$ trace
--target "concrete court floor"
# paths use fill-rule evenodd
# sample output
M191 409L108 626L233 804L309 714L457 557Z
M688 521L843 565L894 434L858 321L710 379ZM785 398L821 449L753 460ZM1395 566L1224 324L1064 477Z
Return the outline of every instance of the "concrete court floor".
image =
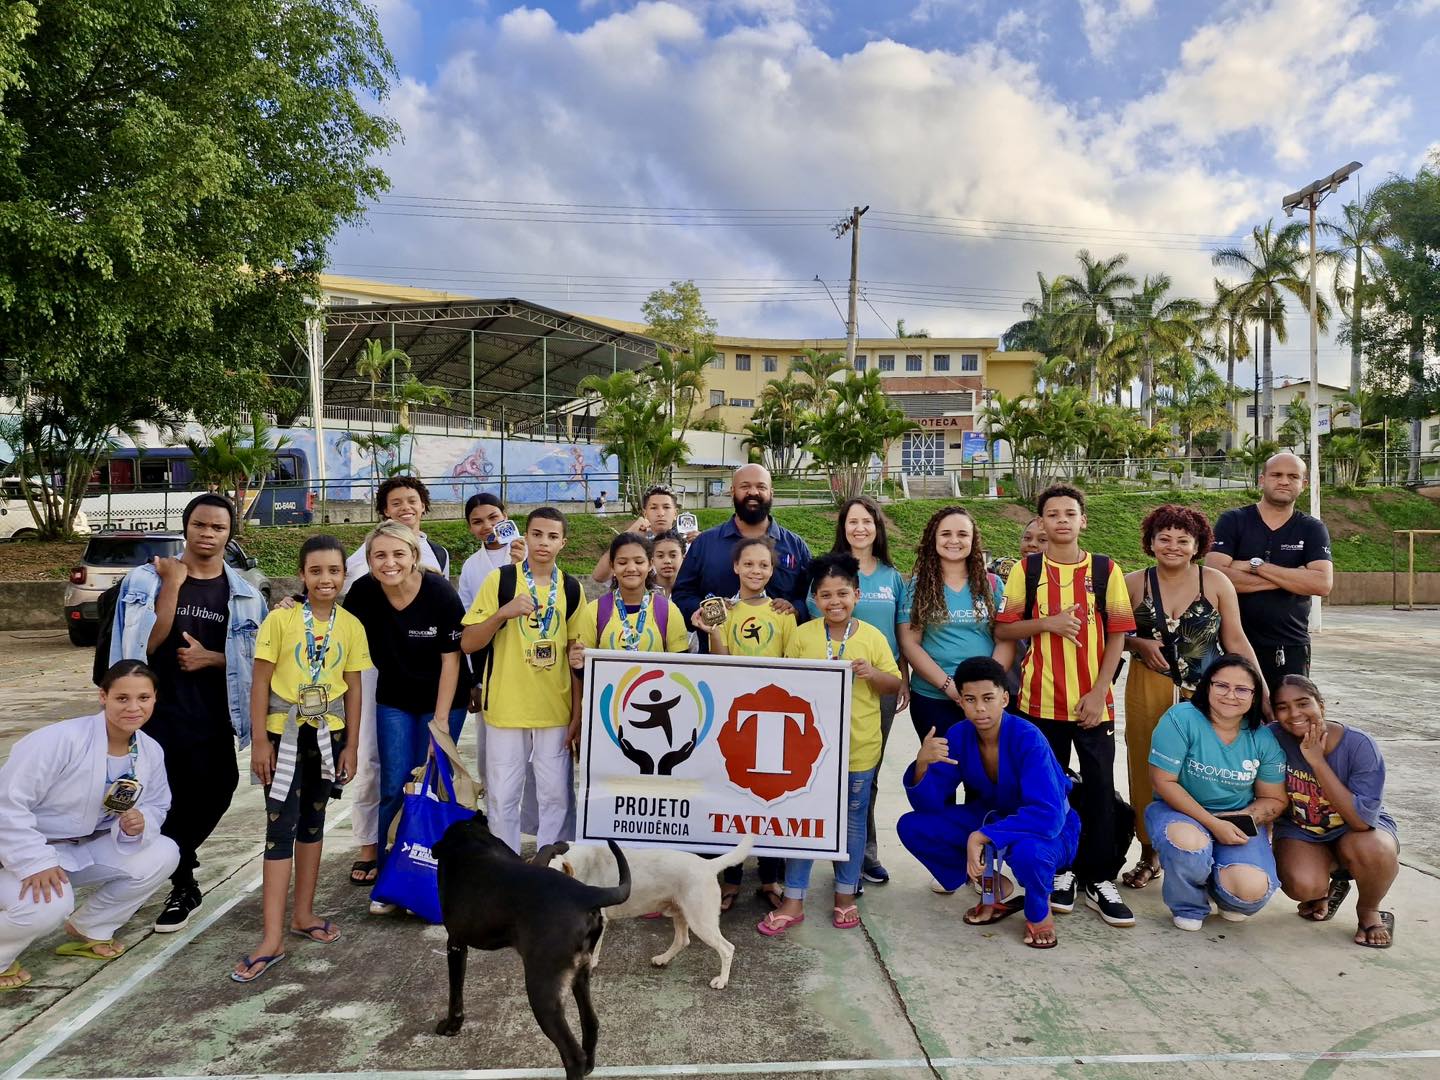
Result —
M1398 917L1397 945L1385 953L1353 946L1353 899L1331 924L1304 924L1282 895L1245 925L1211 920L1199 935L1171 928L1157 887L1130 894L1140 922L1131 930L1110 929L1083 906L1058 920L1061 948L1043 955L1023 948L1019 917L984 931L960 923L969 897L936 897L892 834L903 805L897 781L916 744L904 714L897 723L882 782L882 851L895 878L863 899L865 930L844 934L830 928L818 901L807 924L772 942L752 930L762 910L748 896L722 924L737 950L729 988L709 990L717 958L697 941L664 971L647 963L669 940L668 922L627 921L612 928L594 985L601 1026L598 1076L1135 1077L1436 1077L1440 1069L1440 922L1427 913L1440 896L1440 837L1430 825L1440 807L1432 779L1440 759L1440 722L1427 707L1440 689L1440 613L1335 608L1317 645L1316 675L1338 719L1354 719L1381 739L1389 767L1388 801L1401 826L1407 864L1388 902ZM454 1040L430 1034L446 1000L443 932L412 919L368 917L362 892L343 881L351 855L348 821L334 811L318 909L344 926L343 939L328 947L290 939L287 963L250 988L229 983L224 972L258 940L260 806L245 787L203 854L206 900L190 930L169 939L130 930L131 954L107 968L33 947L26 958L37 979L25 992L0 998L0 1077L419 1073L501 1078L559 1075L554 1050L533 1025L515 955L471 953L466 1029ZM88 654L70 648L61 634L0 634L0 752L31 727L88 708Z

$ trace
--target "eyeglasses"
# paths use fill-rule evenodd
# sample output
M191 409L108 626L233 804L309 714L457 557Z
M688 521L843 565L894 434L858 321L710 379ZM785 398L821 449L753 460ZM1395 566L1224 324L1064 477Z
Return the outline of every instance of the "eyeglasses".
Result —
M1232 694L1241 700L1253 697L1255 691L1254 687L1234 685L1222 682L1211 682L1211 689L1221 696Z

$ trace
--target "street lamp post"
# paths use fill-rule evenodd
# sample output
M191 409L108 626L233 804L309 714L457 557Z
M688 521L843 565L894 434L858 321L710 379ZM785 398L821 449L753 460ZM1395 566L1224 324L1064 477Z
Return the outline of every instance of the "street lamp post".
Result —
M1320 477L1319 442L1320 413L1318 367L1318 305L1316 231L1316 211L1319 204L1327 196L1340 188L1344 181L1361 168L1361 163L1353 161L1328 176L1317 180L1298 191L1286 196L1281 207L1288 217L1302 207L1308 209L1309 227L1309 372L1310 376L1309 403L1310 415L1309 436L1310 514L1318 519L1320 512ZM1314 631L1321 630L1321 599L1317 596L1312 598L1311 621Z

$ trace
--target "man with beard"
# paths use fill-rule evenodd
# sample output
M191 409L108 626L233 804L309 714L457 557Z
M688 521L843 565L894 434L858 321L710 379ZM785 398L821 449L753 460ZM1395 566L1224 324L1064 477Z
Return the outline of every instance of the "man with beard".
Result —
M1260 479L1261 497L1258 504L1224 511L1215 526L1213 545L1204 562L1228 575L1238 592L1243 629L1258 658L1262 673L1273 694L1285 674L1309 675L1311 653L1308 620L1312 596L1328 596L1334 583L1329 533L1321 521L1294 508L1306 482L1306 466L1298 456L1284 451L1267 459Z
M777 524L771 516L772 500L771 478L767 469L754 463L739 468L732 479L733 518L700 534L690 546L670 596L684 614L687 625L703 600L708 596L737 597L740 583L733 567L732 548L740 538L768 536L774 543L775 567L768 590L774 606L780 611L793 611L798 622L807 619L806 599L808 568L812 554L802 538ZM708 651L707 635L700 635L702 651Z

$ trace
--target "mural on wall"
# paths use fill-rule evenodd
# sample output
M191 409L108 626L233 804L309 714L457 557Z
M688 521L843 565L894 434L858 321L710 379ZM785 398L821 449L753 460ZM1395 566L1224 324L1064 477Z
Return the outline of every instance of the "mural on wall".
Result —
M329 499L367 500L397 458L409 465L406 471L424 479L435 502L461 502L479 491L499 491L501 474L506 477L506 500L519 503L576 502L591 500L601 489L615 493L618 462L593 445L423 434L407 437L398 454L382 454L378 473L371 455L344 438L345 431L325 430ZM284 429L291 445L315 462L314 430L306 426ZM312 465L312 482L318 478Z

